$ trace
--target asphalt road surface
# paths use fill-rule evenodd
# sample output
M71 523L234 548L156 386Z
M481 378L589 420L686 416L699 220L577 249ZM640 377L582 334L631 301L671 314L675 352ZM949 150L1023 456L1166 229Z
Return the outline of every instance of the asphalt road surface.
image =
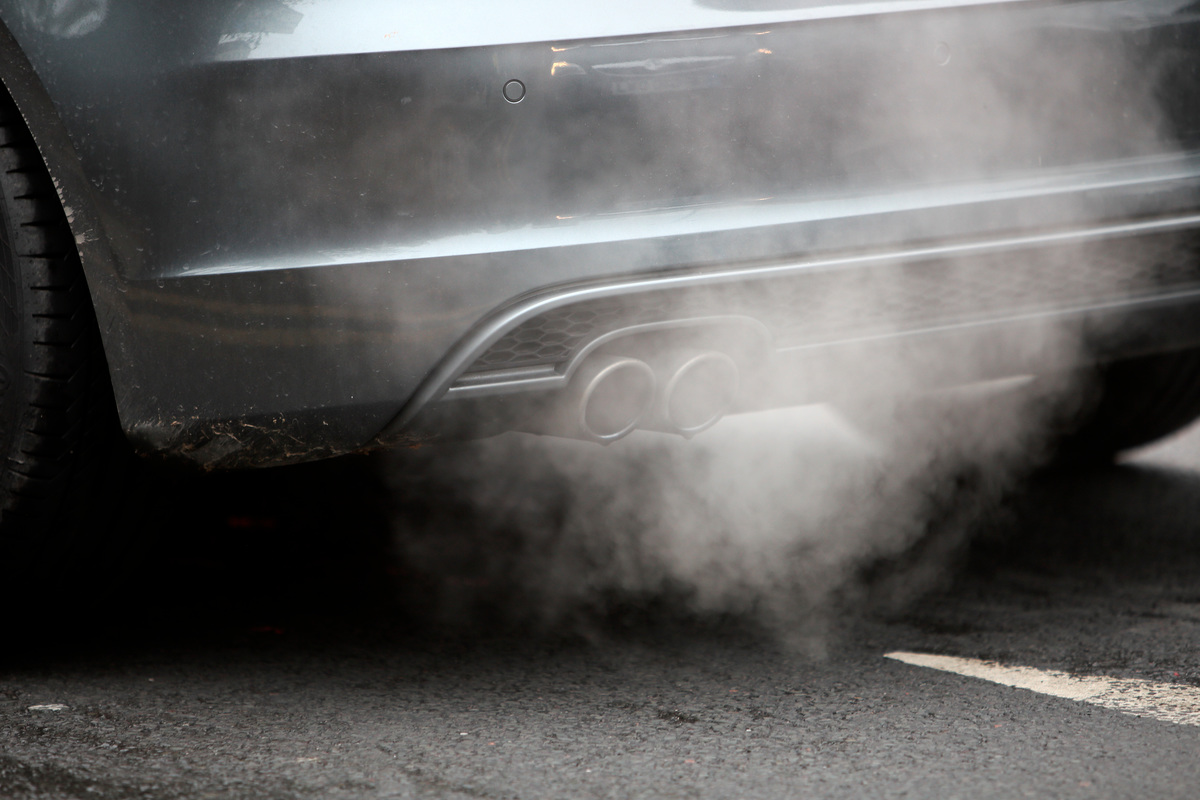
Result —
M826 414L808 411L766 431L738 431L665 446L650 438L594 452L533 438L240 476L170 476L157 486L153 553L115 590L7 636L0 667L0 798L429 798L1196 797L1200 779L1200 431L1188 433L1116 467L1020 480L1014 473L948 466L944 454L881 468L877 453ZM37 616L10 607L10 620Z

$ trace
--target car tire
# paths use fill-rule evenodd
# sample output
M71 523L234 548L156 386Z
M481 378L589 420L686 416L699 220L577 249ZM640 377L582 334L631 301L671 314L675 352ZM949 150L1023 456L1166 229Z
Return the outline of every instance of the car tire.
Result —
M114 518L133 460L117 422L113 397L94 313L73 237L47 171L15 105L4 96L0 100L0 459L0 593L26 592L32 584L55 590L78 583L81 572L102 570L112 553Z
M1113 362L1097 369L1090 382L1091 388L1080 412L1068 424L1055 449L1057 464L1105 463L1122 453L1151 443L1182 429L1200 416L1200 349L1192 349Z

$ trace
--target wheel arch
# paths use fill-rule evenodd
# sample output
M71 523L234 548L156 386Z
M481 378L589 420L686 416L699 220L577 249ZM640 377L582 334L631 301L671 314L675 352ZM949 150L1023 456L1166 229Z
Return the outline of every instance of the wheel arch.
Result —
M0 17L0 82L18 107L53 183L75 243L99 326L110 375L129 363L127 325L128 311L122 298L115 254L110 245L98 204L93 201L92 187L83 170L79 156L48 90L5 20Z

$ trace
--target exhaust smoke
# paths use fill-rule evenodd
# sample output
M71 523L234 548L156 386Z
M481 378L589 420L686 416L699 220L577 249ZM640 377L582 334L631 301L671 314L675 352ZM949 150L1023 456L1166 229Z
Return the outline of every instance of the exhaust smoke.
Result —
M1027 387L1009 382L941 406L907 410L890 435L867 435L830 406L814 406L732 417L691 441L641 430L606 448L568 440L507 434L488 440L398 452L387 455L397 511L397 545L413 600L408 610L440 628L500 623L547 632L596 634L614 610L663 607L702 617L737 615L814 655L825 651L828 633L860 607L896 606L937 582L971 526L996 507L1033 459L1039 425L1031 422ZM901 567L885 579L867 580L865 570L883 564ZM911 565L899 560L920 542L925 556Z

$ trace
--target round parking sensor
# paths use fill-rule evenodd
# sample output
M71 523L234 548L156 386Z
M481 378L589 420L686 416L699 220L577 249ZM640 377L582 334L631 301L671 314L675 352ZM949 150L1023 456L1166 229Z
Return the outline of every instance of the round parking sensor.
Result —
M509 102L513 104L521 102L526 94L526 88L522 81L513 79L506 82L503 87L503 96Z

